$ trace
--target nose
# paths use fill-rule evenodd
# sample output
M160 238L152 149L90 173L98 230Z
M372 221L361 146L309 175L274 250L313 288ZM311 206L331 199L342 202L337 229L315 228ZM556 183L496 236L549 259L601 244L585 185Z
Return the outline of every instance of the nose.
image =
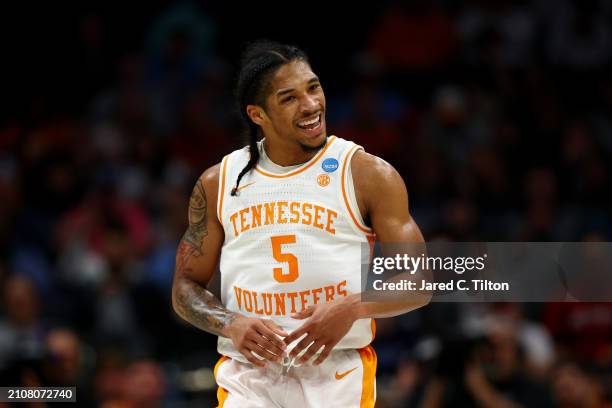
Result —
M305 117L317 111L320 107L320 102L316 96L306 94L303 98L300 107L300 111Z

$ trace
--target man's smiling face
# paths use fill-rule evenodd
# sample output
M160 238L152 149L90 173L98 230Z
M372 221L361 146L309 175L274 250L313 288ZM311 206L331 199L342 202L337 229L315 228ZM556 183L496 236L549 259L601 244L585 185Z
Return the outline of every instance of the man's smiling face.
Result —
M260 125L268 139L282 140L283 144L298 144L305 152L317 150L325 144L327 135L325 117L325 96L318 78L313 72L308 63L300 60L296 60L280 67L272 77L270 83L270 87Z

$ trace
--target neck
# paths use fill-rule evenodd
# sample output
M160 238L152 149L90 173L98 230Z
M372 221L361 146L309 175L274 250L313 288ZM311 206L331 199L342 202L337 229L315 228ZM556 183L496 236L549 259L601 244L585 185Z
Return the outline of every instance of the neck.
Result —
M280 166L291 166L305 163L314 157L319 150L325 146L327 139L320 146L312 147L305 146L298 144L292 144L284 143L281 141L270 143L266 138L263 143L266 154L272 162Z

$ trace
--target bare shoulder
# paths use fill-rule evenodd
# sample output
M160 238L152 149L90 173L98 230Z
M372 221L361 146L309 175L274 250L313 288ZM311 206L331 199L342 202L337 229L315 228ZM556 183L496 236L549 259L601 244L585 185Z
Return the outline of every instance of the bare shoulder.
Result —
M400 187L405 188L404 182L401 176L393 166L381 158L366 152L362 150L358 150L354 155L351 162L351 170L353 177L353 181L358 192L361 195L379 194Z
M210 167L203 172L200 176L193 191L199 191L211 205L216 205L218 191L219 177L221 164L219 163L215 165Z
M199 179L203 183L208 186L208 185L218 187L219 175L220 173L221 163L217 163L216 165L210 167L204 171L201 175Z

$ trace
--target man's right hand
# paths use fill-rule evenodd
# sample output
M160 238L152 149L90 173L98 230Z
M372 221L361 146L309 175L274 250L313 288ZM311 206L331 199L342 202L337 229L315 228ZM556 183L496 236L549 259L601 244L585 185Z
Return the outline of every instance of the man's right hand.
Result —
M289 335L282 328L272 321L257 318L253 318L241 315L236 317L228 328L228 337L230 337L236 349L250 362L261 367L266 367L265 361L258 358L253 353L266 359L275 362L280 362L284 355L286 348L286 344L277 336L285 337Z

